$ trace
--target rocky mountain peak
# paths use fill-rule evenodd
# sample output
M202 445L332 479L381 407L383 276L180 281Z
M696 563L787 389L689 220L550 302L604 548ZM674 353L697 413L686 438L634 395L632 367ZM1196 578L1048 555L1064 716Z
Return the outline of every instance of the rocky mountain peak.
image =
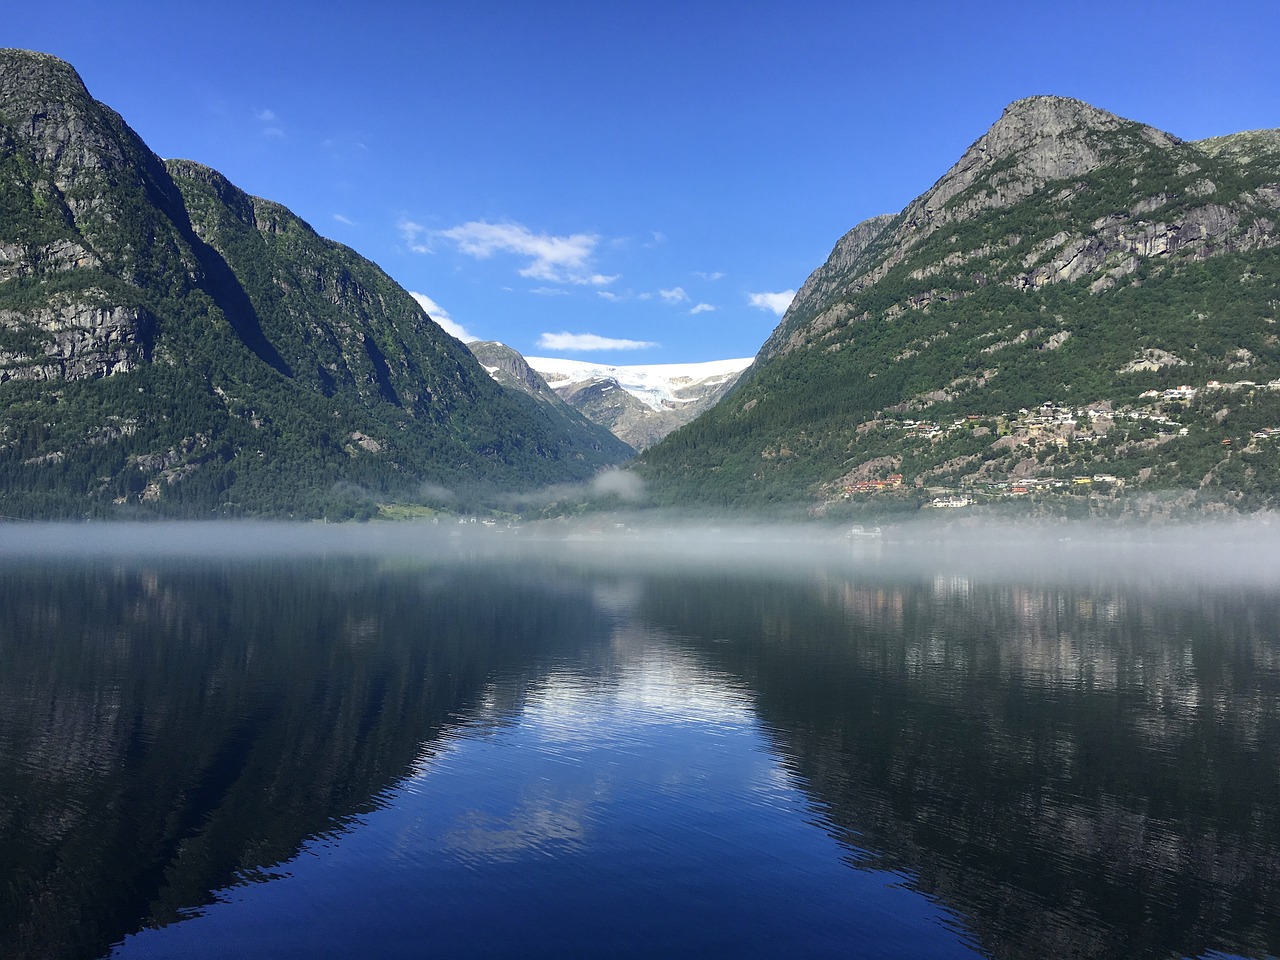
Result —
M69 100L90 95L78 74L71 65L49 54L13 48L0 49L0 108L8 110L22 103L64 104Z
M838 242L829 260L809 277L781 322L762 349L762 357L783 353L808 339L807 325L815 318L814 304L834 298L843 290L861 289L874 284L929 243L938 232L992 212L1012 208L1055 180L1080 185L1101 169L1151 151L1175 146L1182 142L1168 134L1068 97L1041 95L1020 99L1008 105L994 124L966 150L959 160L928 190L896 216L876 216L859 224ZM824 316L817 322L824 327L844 321L843 316ZM963 256L973 251L950 250L948 256Z
M980 210L1008 206L1018 202L1049 181L1084 178L1119 154L1175 145L1181 141L1165 132L1126 120L1076 99L1054 96L1034 96L1012 102L992 127L972 145L935 185L904 211L911 226L919 226L939 218L944 223L967 217Z
M998 120L978 142L984 144L991 153L1023 152L1041 140L1072 140L1088 133L1112 133L1123 129L1131 123L1107 111L1073 98L1050 95L1036 95L1017 100L1006 106ZM1177 142L1175 138L1156 131L1159 138L1168 143Z
M25 145L32 159L50 169L60 190L73 185L83 169L108 169L123 166L127 161L126 149L112 129L116 124L102 122L108 117L124 128L118 116L93 100L77 72L68 64L50 55L23 50L0 49L0 119Z
M575 437L584 445L620 460L630 458L635 452L628 442L611 432L608 425L596 421L567 401L551 388L543 377L533 369L522 355L511 347L496 341L474 341L464 344L495 381L523 401L540 416L549 418L561 425L561 429Z
M532 369L521 354L506 345L496 341L474 341L465 345L495 380L527 394L545 399L553 398L555 394L540 375Z
M1280 246L1280 134L1253 131L1191 143L1069 98L1033 97L1012 103L932 187L895 216L867 218L846 234L804 284L747 375L724 400L678 436L642 454L641 467L655 483L715 501L764 503L801 493L843 510L897 475L920 490L1007 491L1011 497L1027 494L1029 477L1053 489L1123 483L1222 489L1274 503L1277 448L1259 445L1280 432L1280 341L1275 334Z

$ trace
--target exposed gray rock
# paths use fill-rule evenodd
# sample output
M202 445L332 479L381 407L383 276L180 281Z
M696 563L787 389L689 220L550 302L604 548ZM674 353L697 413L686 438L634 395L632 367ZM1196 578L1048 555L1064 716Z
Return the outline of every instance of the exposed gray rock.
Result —
M67 239L61 239L42 246L33 246L17 243L0 241L0 282L40 272L58 272L80 269L91 269L101 266L101 258L81 244Z
M533 369L519 352L501 343L493 341L475 341L466 345L492 378L504 387L534 400L547 415L557 420L568 430L600 448L614 449L620 459L630 458L638 448L625 437L613 431L608 418L599 418L554 390L538 372Z
M0 310L0 331L26 339L32 345L26 350L0 350L0 380L32 380L39 381L97 379L136 369L149 358L154 332L154 320L141 308L104 305L83 299L63 300L20 314L10 310ZM88 295L102 292L89 290Z
M475 341L466 345L481 364L498 383L548 403L559 403L560 399L555 392L538 373L531 368L519 352L499 342L493 341Z
M1189 144L1171 135L1068 98L1036 96L1011 103L994 125L928 190L896 216L881 216L862 222L838 242L827 261L808 278L759 355L768 358L826 338L838 327L864 320L845 301L883 280L898 266L910 260L913 280L948 277L970 269L969 280L984 287L1013 261L1022 267L1000 278L1017 289L1034 289L1047 284L1088 280L1092 292L1102 295L1152 257L1202 259L1224 252L1244 252L1278 245L1276 223L1280 216L1280 183L1262 185L1240 196L1220 197L1216 181L1203 174L1217 156L1275 166L1280 181L1280 131L1258 131ZM1127 164L1136 170L1171 152L1176 161L1171 166L1182 180L1099 219L1085 229L1066 227L1026 252L1012 253L1024 240L1017 232L970 249L962 247L923 261L920 249L939 233L994 210L1010 207L1055 184L1052 202L1065 213L1095 182ZM886 318L968 294L941 287L908 295L887 310Z
M984 208L1007 206L1020 200L1048 181L1085 177L1104 162L1103 146L1107 136L1133 124L1073 98L1035 96L1010 103L1000 118L933 187L905 209L906 222L916 228L928 223L936 226L969 216ZM1153 145L1166 146L1179 142L1174 137L1149 127L1140 127L1142 137ZM999 165L1001 169L969 198L960 197ZM951 203L959 197L963 202Z
M690 422L721 399L740 378L741 372L726 374L722 372L707 378L675 377L670 380L671 395L658 405L645 402L612 377L599 376L586 380L555 382L552 387L564 401L594 422L603 426L638 451L649 447L680 427Z

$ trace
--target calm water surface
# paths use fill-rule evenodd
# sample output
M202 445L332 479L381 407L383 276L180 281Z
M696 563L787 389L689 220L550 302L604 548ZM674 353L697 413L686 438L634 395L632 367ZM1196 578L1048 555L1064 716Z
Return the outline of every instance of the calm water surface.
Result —
M7 957L592 957L596 956L1183 957L1280 954L1280 585L1125 575L1084 564L1068 572L1010 568L980 576L943 551L903 564L890 541L727 565L658 551L628 563L617 546L533 545L508 558L442 546L413 555L335 552L304 559L124 554L0 556L0 955Z

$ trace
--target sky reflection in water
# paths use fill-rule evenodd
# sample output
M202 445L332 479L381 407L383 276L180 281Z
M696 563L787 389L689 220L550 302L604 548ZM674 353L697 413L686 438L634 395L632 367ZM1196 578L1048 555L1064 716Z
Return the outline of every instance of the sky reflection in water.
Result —
M0 696L0 953L18 957L174 956L475 956L828 955L1001 957L1267 955L1280 951L1280 593L1269 542L1219 544L1217 576L1187 577L1186 558L1159 545L1002 542L988 530L959 545L910 536L872 544L813 544L730 532L731 550L709 563L716 535L672 549L671 539L528 542L496 551L441 538L415 550L390 550L380 530L360 549L290 530L267 551L169 538L163 551L143 549L155 530L53 556L0 537Z
M116 956L228 957L240 948L259 955L349 956L375 943L381 956L539 956L775 956L784 944L801 942L808 956L844 955L855 946L869 956L969 956L946 911L908 889L892 873L849 871L846 850L830 837L818 812L773 755L753 716L749 693L625 625L611 641L621 662L603 677L556 672L524 695L517 717L504 707L519 697L500 679L461 725L419 762L413 774L353 831L331 845L311 844L275 884L235 889L198 919L129 939Z

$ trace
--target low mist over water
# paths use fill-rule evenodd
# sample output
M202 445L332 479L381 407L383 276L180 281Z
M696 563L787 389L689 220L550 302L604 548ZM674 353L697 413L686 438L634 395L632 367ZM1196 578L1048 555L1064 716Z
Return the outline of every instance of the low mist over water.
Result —
M1178 525L1077 522L1007 524L916 520L880 526L862 525L715 523L685 517L663 520L658 514L533 522L452 518L432 522L313 524L257 522L205 522L0 524L0 558L130 558L309 559L345 556L390 559L540 559L559 562L580 558L641 566L763 567L779 573L789 568L862 569L924 575L947 572L979 579L1048 575L1103 576L1123 580L1160 578L1220 583L1280 584L1280 520L1263 513L1245 520Z
M0 953L7 957L450 956L1189 956L1280 953L1280 559L1270 526L1006 529L904 525L884 529L645 526L616 521L486 527L482 522L372 526L0 526Z

